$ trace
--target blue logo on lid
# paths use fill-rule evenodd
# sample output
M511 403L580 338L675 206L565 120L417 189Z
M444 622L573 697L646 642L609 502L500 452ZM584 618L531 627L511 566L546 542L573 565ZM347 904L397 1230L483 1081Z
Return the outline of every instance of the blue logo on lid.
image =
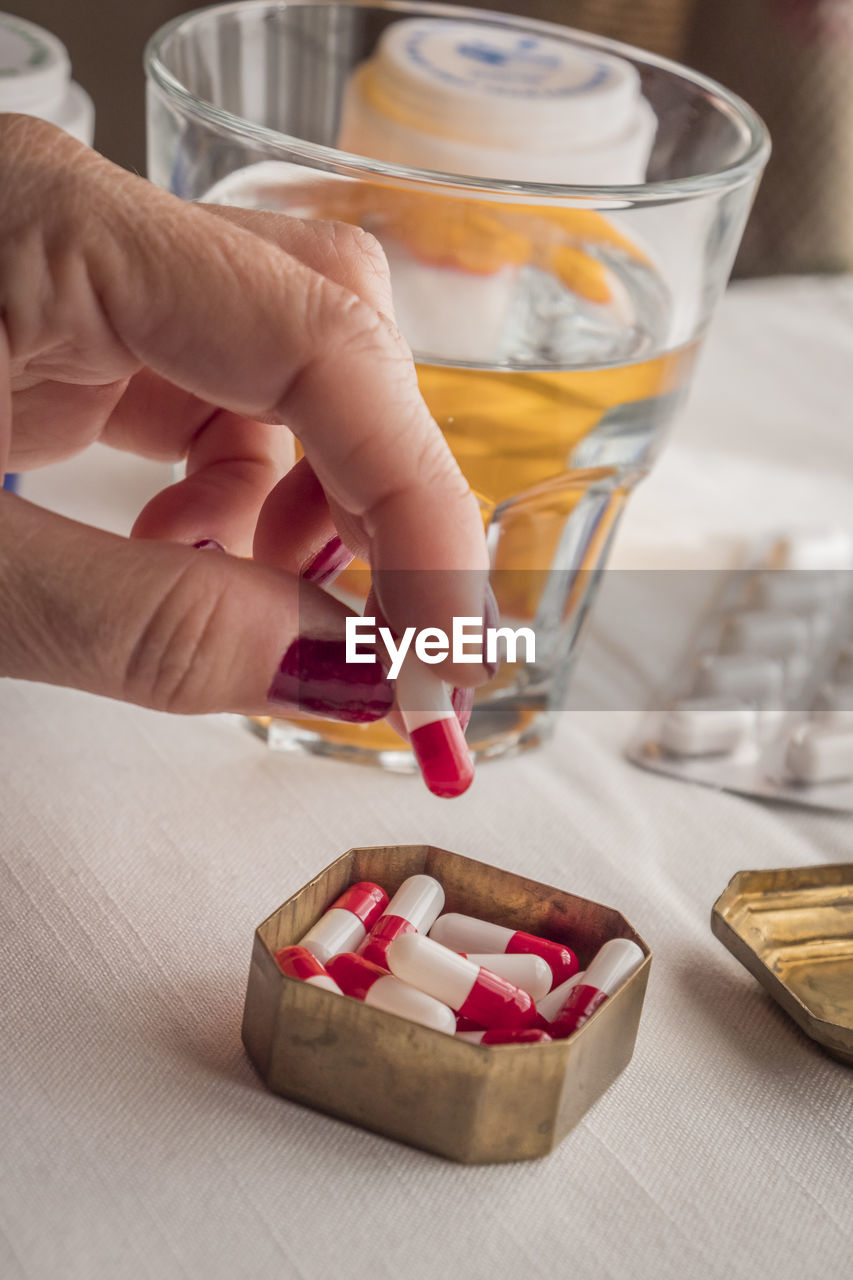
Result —
M456 50L461 56L490 65L503 65L508 61L509 55L500 50L482 43L474 44L459 45Z

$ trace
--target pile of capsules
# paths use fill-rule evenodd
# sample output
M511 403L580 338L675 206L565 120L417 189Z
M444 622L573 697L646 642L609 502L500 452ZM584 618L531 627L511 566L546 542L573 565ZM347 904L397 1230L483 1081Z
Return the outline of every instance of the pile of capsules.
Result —
M376 883L360 882L348 887L297 945L283 947L274 959L285 974L476 1044L535 1043L567 1038L589 1018L643 962L642 948L624 937L605 942L584 973L579 971L578 959L570 947L527 933L457 913L440 914L446 901L442 885L430 875L417 874L406 879L392 898Z
M845 810L853 810L853 538L843 530L789 533L763 541L725 581L717 602L699 628L683 666L664 699L666 711L652 714L627 754L646 768L731 790Z

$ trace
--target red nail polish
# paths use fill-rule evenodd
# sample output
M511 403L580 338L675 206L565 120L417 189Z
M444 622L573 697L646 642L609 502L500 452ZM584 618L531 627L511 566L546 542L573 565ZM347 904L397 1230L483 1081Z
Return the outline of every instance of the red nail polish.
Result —
M193 549L202 550L206 550L224 552L225 548L217 541L213 539L203 539L193 544Z
M428 789L435 795L448 798L463 794L469 788L474 776L474 767L459 720L454 716L437 720L410 731L409 736L412 747Z
M285 653L267 693L268 700L275 705L353 723L364 723L382 719L390 709L395 695L379 661L368 664L347 664L345 641L299 637Z
M350 564L353 558L353 553L344 545L339 537L335 534L320 550L302 571L302 577L320 586L328 584L336 578L340 572Z
M474 690L460 687L454 687L451 694L451 703L464 733L470 721L474 703Z

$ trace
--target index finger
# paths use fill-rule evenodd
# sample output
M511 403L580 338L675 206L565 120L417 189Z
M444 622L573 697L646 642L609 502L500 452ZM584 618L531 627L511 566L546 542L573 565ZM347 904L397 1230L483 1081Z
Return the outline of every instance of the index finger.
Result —
M276 414L298 437L332 505L364 530L381 606L393 629L440 627L450 636L454 616L483 617L488 563L478 504L420 394L410 350L391 322L349 290L300 263L273 244L102 162L106 218L88 244L88 269L114 331L138 359L180 387L253 419ZM486 678L481 665L447 663L439 669L445 678L470 686Z

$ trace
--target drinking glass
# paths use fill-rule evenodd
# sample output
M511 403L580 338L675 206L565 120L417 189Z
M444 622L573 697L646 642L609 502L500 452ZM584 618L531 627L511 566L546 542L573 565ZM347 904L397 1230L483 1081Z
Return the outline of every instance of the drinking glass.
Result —
M719 85L671 62L608 40L522 17L398 0L374 4L248 2L211 7L173 20L153 37L146 51L149 177L183 198L348 221L374 233L387 253L398 322L414 353L421 391L481 505L502 626L532 628L537 639L535 663L506 651L497 679L478 693L468 733L471 750L480 759L537 744L546 739L563 702L580 634L627 497L652 466L686 393L697 353L731 267L769 144L763 124L747 105ZM465 94L437 123L438 151L406 149L393 130L414 105L390 98L386 116L372 132L353 118L353 92L396 23L465 23L477 27L464 49L487 77L510 44L535 72L537 50L600 63L637 90L629 146L581 145L573 157L568 116L554 105L525 146L525 111L510 120L500 160L495 149L466 173L413 164L441 155L470 156L472 148L446 149L467 126ZM406 745L383 723L365 726L272 718L254 722L272 746L410 767ZM356 608L365 600L368 574L357 566L341 575L334 591ZM581 104L582 145L602 123ZM429 96L418 107L413 127L429 134ZM534 158L539 143L552 148L546 170ZM481 110L472 135L481 140L490 123ZM383 156L357 153L374 137Z

